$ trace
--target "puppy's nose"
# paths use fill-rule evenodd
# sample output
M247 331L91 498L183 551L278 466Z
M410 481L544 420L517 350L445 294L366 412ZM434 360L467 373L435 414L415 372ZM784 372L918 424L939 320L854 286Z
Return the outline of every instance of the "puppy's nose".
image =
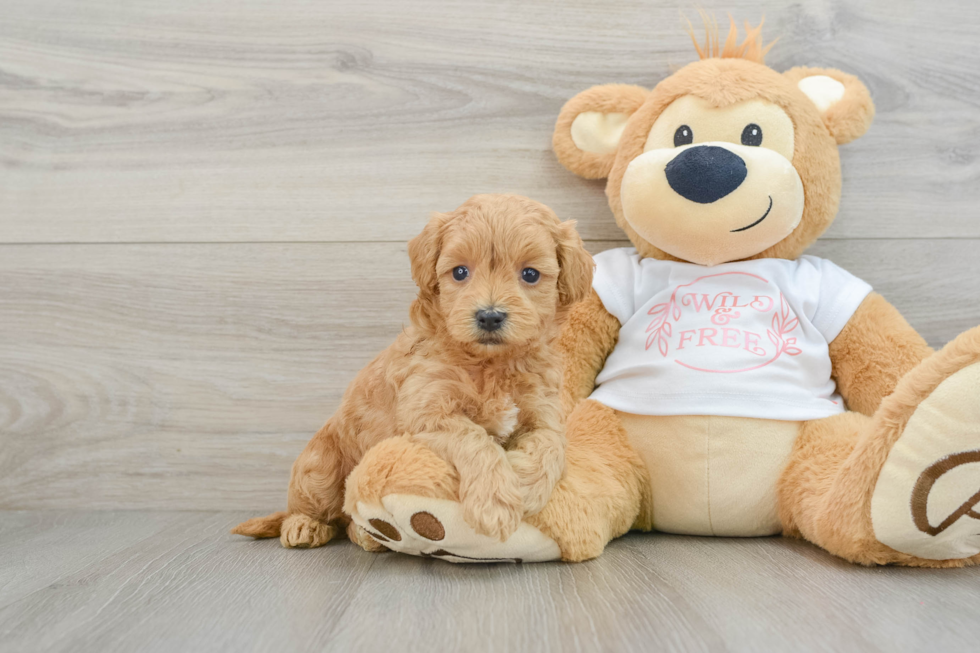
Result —
M723 147L707 145L688 148L669 162L665 169L667 180L672 189L683 197L693 202L705 204L714 202L726 196L738 188L747 176L746 164L740 156Z
M481 330L490 332L498 330L503 326L507 317L507 313L492 309L484 309L476 312L475 317L478 326Z

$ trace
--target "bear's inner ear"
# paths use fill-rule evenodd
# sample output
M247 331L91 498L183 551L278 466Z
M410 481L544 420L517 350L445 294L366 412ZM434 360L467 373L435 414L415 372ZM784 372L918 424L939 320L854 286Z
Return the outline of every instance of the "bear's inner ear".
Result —
M814 104L822 115L826 113L829 108L841 100L845 93L845 88L842 83L826 75L812 75L802 79L797 83L798 87Z
M630 117L645 101L649 94L647 90L637 86L611 84L594 87L580 93L567 102L560 112L553 137L554 151L564 167L581 176L594 179L606 177L611 170L622 134Z
M874 106L867 88L855 77L837 70L799 67L789 70L785 74L809 100L819 113L825 125L838 144L847 143L863 135L869 127L874 115Z
M622 133L631 114L621 112L603 113L595 111L586 111L577 115L571 125L571 138L576 147L584 152L596 154L608 154L617 150Z

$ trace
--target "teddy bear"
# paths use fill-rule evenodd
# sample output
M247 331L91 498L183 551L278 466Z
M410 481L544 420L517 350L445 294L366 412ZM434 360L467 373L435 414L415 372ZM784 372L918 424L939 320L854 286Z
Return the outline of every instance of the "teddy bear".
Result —
M502 542L476 533L461 516L456 472L423 446L403 437L386 440L370 451L347 480L345 510L367 535L361 545L455 561L582 561L598 556L609 541L631 530L714 536L785 536L803 538L834 555L862 565L957 567L980 563L980 328L967 331L935 353L893 306L867 284L831 262L804 253L837 216L842 181L838 147L864 135L875 113L869 91L856 77L837 70L799 67L780 73L765 65L760 23L740 41L734 23L724 39L710 26L703 45L692 35L699 58L649 89L617 84L596 86L574 96L560 111L552 138L561 165L581 177L606 180L606 195L616 222L634 246L598 253L592 294L573 308L558 340L564 361L562 400L566 416L566 471L547 504Z

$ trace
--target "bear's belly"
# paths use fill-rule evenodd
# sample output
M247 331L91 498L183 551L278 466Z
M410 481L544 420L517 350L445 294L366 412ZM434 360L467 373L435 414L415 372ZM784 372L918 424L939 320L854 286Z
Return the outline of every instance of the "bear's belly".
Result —
M646 463L651 479L648 500L652 506L653 526L655 530L683 534L729 536L761 536L777 534L782 530L778 516L776 487L800 428L800 422L717 416L647 416L617 412L634 447Z

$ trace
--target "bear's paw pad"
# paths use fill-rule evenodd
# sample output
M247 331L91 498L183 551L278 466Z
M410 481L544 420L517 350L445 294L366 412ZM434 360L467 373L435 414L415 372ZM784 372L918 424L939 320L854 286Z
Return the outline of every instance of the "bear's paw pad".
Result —
M872 498L871 511L875 536L882 543L898 551L926 559L941 560L968 558L980 552L980 363L963 368L940 383L936 390L919 404L898 440L893 446L879 475Z
M382 498L381 505L358 502L352 519L372 537L391 550L412 555L435 558L455 563L524 562L539 562L560 559L560 553L557 543L533 526L524 522L505 543L477 533L464 521L462 507L458 502L412 495L392 494Z

